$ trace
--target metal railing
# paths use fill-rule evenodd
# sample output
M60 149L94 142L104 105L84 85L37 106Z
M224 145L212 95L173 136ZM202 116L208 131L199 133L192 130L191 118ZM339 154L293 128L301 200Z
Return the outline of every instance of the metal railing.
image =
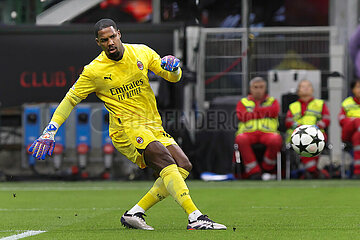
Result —
M344 74L345 57L343 51L333 51L333 46L337 47L336 42L338 31L336 27L269 27L267 28L250 28L248 32L246 28L204 28L200 29L199 51L197 71L197 101L199 105L199 109L204 109L207 101L210 101L218 96L231 95L247 95L248 80L255 76L262 76L266 78L269 70L277 69L280 70L295 69L320 70L322 75L322 97L327 99L327 76L332 72L336 70ZM342 66L339 66L339 61L334 65L332 59L342 59Z

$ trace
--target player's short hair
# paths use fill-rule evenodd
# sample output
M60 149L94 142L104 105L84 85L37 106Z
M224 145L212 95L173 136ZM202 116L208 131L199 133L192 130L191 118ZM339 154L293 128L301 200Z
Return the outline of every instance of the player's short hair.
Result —
M251 85L258 82L264 82L266 84L267 83L264 78L260 77L254 77L254 78L250 80L249 85L249 86L253 86Z
M357 83L360 83L360 79L355 79L357 80L352 81L350 85L351 90L354 89Z
M116 23L111 19L102 19L98 21L94 26L94 32L97 39L98 35L98 31L99 31L105 28L113 26L112 27L116 30L118 30Z

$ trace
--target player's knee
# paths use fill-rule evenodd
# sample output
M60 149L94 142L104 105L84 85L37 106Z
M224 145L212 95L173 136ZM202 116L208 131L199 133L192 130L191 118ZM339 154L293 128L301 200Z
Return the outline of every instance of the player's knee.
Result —
M188 158L185 156L179 161L178 162L178 166L188 171L189 173L192 169L192 165Z
M151 142L146 148L144 154L145 158L145 162L149 167L153 168L156 172L160 172L160 170L172 164L176 164L175 161L165 147L159 142Z
M150 152L150 155L151 153L153 159L156 159L156 162L169 163L166 165L175 164L175 162L170 153L166 151L160 150L161 151Z

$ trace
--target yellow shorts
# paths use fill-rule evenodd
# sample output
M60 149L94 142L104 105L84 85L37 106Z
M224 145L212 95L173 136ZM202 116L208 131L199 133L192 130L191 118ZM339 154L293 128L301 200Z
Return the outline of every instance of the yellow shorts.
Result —
M146 166L143 155L143 153L148 144L154 141L158 141L166 147L172 145L177 144L175 140L167 133L164 130L162 126L158 127L141 126L134 128L126 128L118 126L116 129L112 128L109 129L110 134L114 147L131 161L138 165L141 168L145 168Z

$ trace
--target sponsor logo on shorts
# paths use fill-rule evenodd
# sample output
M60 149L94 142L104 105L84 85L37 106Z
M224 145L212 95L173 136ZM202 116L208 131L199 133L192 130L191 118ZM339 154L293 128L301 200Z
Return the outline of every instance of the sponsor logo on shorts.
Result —
M160 131L160 134L161 132L164 137L172 138L173 137L169 134L163 131Z
M142 144L144 142L143 138L139 137L136 138L137 143Z
M137 63L138 68L141 70L143 70L144 69L143 64L142 62L138 60Z

